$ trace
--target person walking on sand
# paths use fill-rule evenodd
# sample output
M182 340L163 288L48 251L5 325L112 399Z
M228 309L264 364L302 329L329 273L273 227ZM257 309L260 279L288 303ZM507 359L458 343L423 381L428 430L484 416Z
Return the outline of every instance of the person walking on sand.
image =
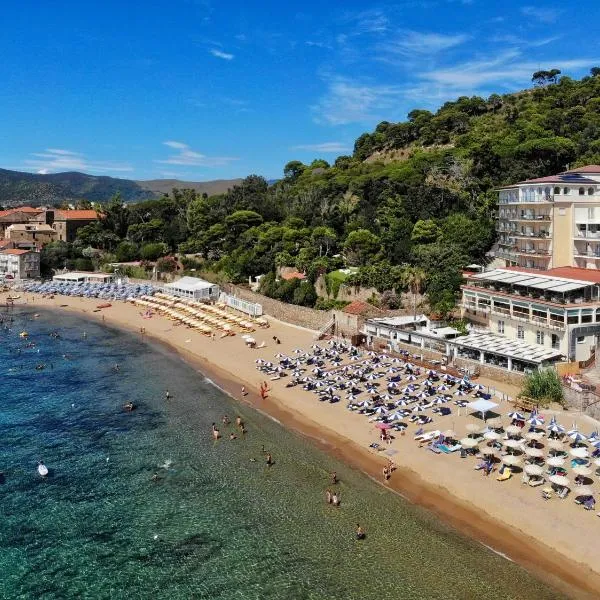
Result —
M245 386L242 386L241 390L241 394L243 397L247 396L248 392L246 390Z
M384 466L382 471L383 473L383 477L385 481L388 481L390 477L390 472L387 466Z

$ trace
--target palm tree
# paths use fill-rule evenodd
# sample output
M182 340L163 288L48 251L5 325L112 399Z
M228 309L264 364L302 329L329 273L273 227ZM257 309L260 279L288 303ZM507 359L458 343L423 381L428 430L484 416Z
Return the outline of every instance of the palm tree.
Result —
M416 322L417 297L421 292L424 283L426 278L426 274L424 270L418 267L408 266L404 275L404 283L413 295L413 318Z

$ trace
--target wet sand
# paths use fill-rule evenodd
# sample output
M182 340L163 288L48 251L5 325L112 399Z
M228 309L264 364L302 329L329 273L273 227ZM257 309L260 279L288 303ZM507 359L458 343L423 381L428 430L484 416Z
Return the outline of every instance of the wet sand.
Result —
M538 490L522 489L519 475L507 483L485 480L467 464L456 456L437 456L417 447L409 433L394 442L393 448L398 452L391 457L398 467L386 486L410 500L432 511L464 533L508 557L573 598L600 598L600 561L597 556L597 540L600 533L600 519L573 504L572 500L543 502ZM116 302L111 308L95 313L97 300L58 297L45 299L27 294L19 303L47 308L74 311L141 335L139 327L145 327L147 337L167 345L236 399L246 402L310 439L320 447L362 471L381 484L381 469L389 457L369 451L368 444L377 439L373 426L363 417L351 413L341 404L318 403L314 395L297 388L286 389L283 382L270 382L272 390L265 401L256 393L264 375L256 370L254 362L258 357L272 360L275 352L291 353L296 346L307 350L314 341L314 332L270 320L272 327L254 334L258 342L265 340L269 345L260 351L247 349L238 335L214 341L158 316L143 320L138 307ZM443 429L452 426L448 417L434 425ZM270 340L276 334L283 342L276 346ZM243 384L249 392L244 398L239 392ZM453 419L452 428L462 433L463 429L455 424Z

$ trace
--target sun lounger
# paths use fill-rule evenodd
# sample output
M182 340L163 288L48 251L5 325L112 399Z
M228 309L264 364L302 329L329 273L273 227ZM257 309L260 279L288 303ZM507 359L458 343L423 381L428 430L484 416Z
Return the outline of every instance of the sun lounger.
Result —
M441 452L440 448L435 444L429 444L428 447L429 450L437 454L440 454Z
M557 493L557 497L561 499L565 499L569 493L569 488L565 487L564 487L558 492Z
M438 430L434 430L436 431L432 431L419 434L414 437L415 441L421 441L419 442L429 441L439 436L441 432Z
M442 452L446 453L446 454L455 452L461 449L462 448L461 444L456 444L452 446L448 446L445 444L439 444L438 446Z
M545 479L542 477L531 477L528 482L529 487L536 487L541 485L545 483Z
M497 477L497 481L505 481L511 478L512 476L512 470L507 467L503 470L505 471Z

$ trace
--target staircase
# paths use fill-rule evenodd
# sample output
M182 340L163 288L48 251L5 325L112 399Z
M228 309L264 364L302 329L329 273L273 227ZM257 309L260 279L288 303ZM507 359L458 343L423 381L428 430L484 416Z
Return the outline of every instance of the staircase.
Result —
M322 327L320 328L315 337L316 340L320 340L324 338L330 330L332 330L335 326L335 320L336 319L332 318Z

